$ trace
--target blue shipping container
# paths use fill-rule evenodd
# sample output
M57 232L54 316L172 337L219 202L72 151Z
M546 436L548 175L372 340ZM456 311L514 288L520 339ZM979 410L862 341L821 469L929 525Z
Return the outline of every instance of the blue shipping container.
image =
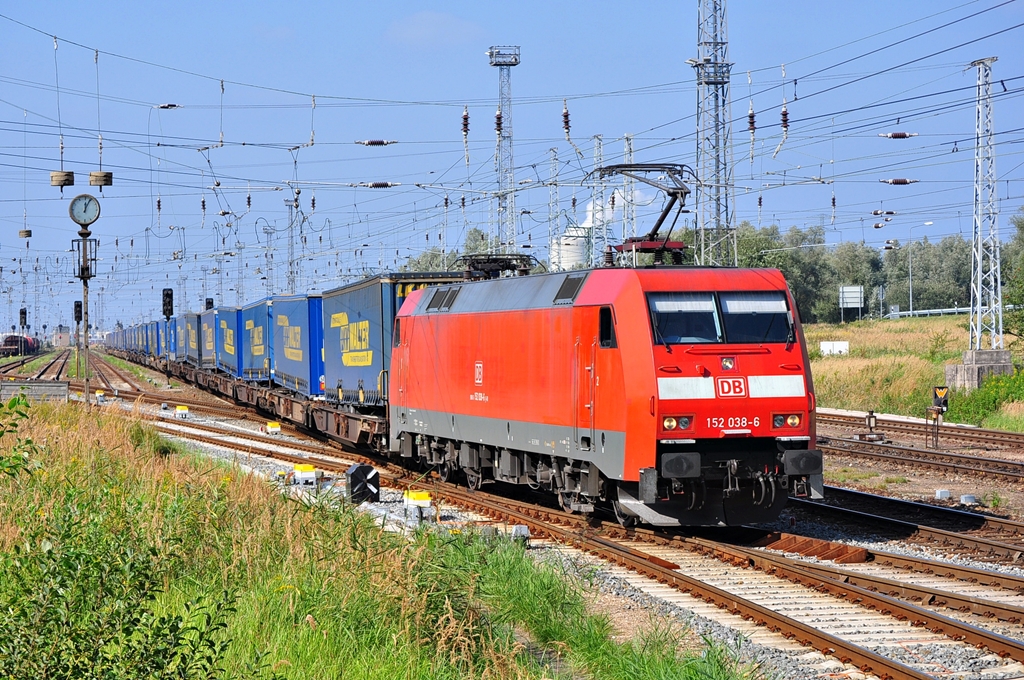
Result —
M306 396L323 395L323 335L322 300L321 295L273 297L272 314L273 318L274 374L272 379L276 383Z
M331 401L356 404L381 405L387 400L386 374L390 363L394 319L406 297L413 291L435 285L463 281L461 273L438 272L434 273L388 273L325 292L323 296L325 396Z
M200 353L199 355L200 341L199 314L189 312L184 315L186 331L185 342L185 361L199 367Z
M268 298L241 308L240 312L241 338L241 369L243 379L262 382L271 380L274 372L273 334L271 332L271 316L272 304Z
M217 309L211 309L200 312L201 341L199 351L199 366L202 368L216 368L217 364L216 350L219 336Z
M172 349L173 355L172 359L178 362L184 362L186 358L188 341L188 337L185 314L180 314L174 318L174 325L175 329L173 346Z
M218 368L234 377L241 377L241 349L238 344L240 340L239 330L240 309L223 307L218 309L218 333L216 353Z

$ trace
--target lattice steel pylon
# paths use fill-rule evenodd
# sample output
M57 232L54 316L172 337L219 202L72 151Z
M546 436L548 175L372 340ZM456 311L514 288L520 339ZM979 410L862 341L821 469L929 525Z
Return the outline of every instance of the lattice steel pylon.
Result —
M970 350L982 349L983 335L988 332L990 340L990 349L1003 349L1003 326L1001 284L1000 243L998 225L998 202L996 188L995 155L993 136L993 109L991 93L991 65L997 58L991 57L972 62L968 68L978 68L977 90L974 190L974 204L970 330Z
M732 65L728 60L725 0L699 0L698 39L698 57L687 61L696 70L697 90L697 139L696 168L698 179L696 186L696 232L698 264L709 266L737 266L736 235L732 222L733 188L731 132L730 74Z
M499 68L499 102L495 124L497 139L495 161L498 184L497 200L498 206L498 220L502 252L509 253L516 252L516 222L514 192L515 188L512 141L513 137L511 102L511 67L520 64L520 46L492 46L487 53L491 65Z

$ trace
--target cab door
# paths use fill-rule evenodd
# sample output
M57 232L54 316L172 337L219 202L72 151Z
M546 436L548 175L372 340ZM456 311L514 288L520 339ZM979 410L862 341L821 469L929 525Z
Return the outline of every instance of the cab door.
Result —
M588 451L593 450L594 434L594 414L596 398L596 386L595 363L598 340L596 331L597 327L597 310L593 308L579 308L574 316L574 350L572 380L572 392L574 423L574 436L577 450Z

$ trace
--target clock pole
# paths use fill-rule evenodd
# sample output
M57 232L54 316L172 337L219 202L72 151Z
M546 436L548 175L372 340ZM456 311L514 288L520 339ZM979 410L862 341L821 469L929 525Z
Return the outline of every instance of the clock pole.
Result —
M73 198L68 212L73 220L82 227L78 232L80 238L72 241L78 257L78 272L75 277L82 280L83 290L82 310L83 314L84 339L83 346L84 396L86 409L90 409L89 374L89 334L90 330L88 304L89 280L94 276L97 254L98 240L91 238L89 227L99 216L99 202L87 193Z

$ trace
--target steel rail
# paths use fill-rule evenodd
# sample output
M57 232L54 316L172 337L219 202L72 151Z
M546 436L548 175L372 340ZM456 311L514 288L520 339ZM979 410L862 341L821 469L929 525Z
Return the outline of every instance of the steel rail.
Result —
M1009 446L1024 446L1024 433L1020 433L969 426L943 424L938 427L939 437L974 443L981 442ZM883 432L892 431L923 436L930 435L934 430L934 425L925 423L887 418L881 415L875 414L877 421L876 429ZM840 414L824 414L819 412L815 415L817 423L824 425L833 425L843 427L866 427L864 417Z
M989 458L886 444L837 438L824 438L818 442L818 448L827 454L856 456L917 467L966 474L975 474L1000 478L1017 483L1024 483L1024 464L1004 459ZM841 447L829 442L841 442Z

